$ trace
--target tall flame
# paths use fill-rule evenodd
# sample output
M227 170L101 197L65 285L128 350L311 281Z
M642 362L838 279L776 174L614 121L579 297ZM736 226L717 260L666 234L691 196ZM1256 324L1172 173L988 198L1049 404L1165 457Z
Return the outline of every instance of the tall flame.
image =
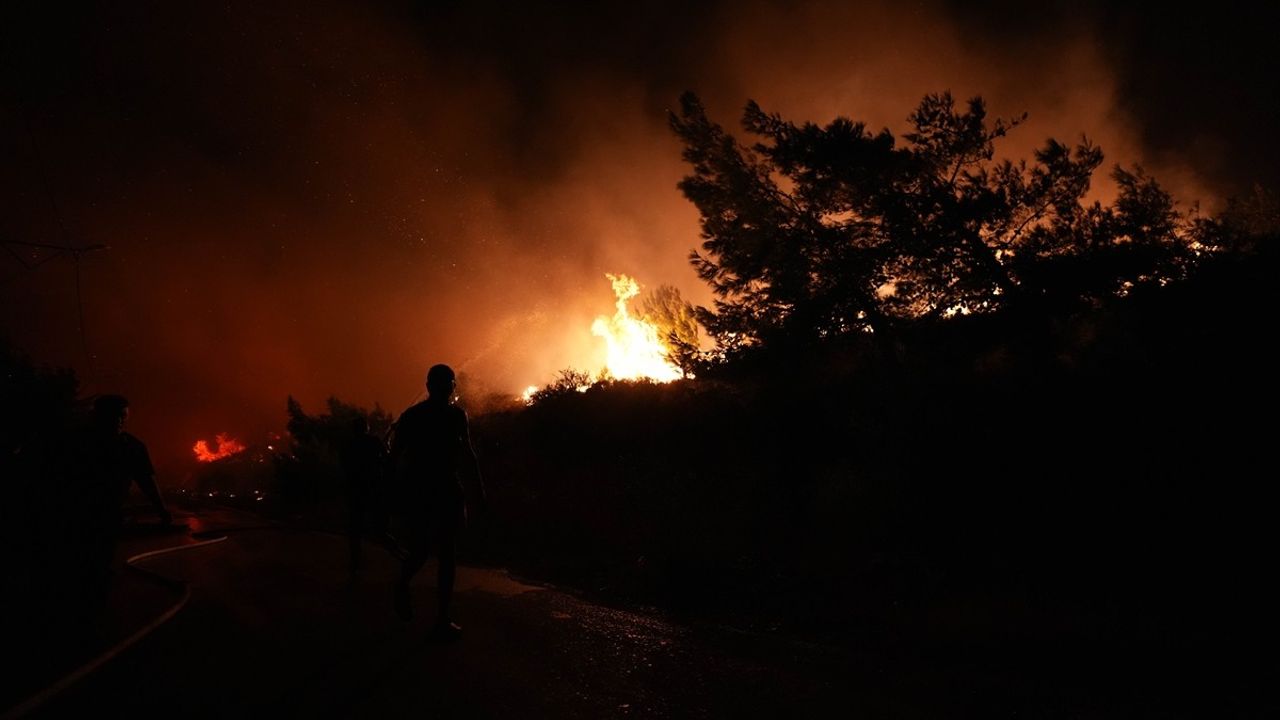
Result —
M616 311L612 317L598 316L591 327L593 334L604 339L607 346L606 368L611 376L617 379L635 379L646 378L661 382L669 382L683 377L680 369L669 361L667 350L659 338L658 329L649 322L630 316L627 305L628 301L640 293L639 284L627 275L605 274L612 284L616 299Z
M201 462L211 462L231 456L245 450L245 446L241 443L224 433L220 433L215 436L214 446L217 450L212 450L206 440L198 440L192 447L197 460Z

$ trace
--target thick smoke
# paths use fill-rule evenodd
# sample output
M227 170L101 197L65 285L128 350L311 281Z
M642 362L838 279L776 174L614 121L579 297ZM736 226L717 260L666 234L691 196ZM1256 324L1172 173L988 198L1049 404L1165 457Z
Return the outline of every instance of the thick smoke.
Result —
M589 330L593 316L613 312L606 272L625 272L647 285L672 284L697 303L710 299L684 258L699 243L696 213L674 187L685 171L665 114L683 90L699 92L718 121L734 126L747 98L797 121L849 116L897 131L924 93L950 89L959 99L982 94L994 116L1030 115L1004 147L1023 158L1050 136L1074 142L1084 133L1107 151L1109 162L1142 163L1185 201L1215 201L1195 166L1166 151L1148 152L1141 124L1120 96L1126 83L1095 19L1085 14L1030 28L990 26L954 7L924 3L730 3L691 10L674 3L573 14L529 6L503 12L464 4L440 10L303 3L287 12L236 2L193 8L182 2L106 7L75 17L45 15L20 26L18 74L0 119L8 158L0 187L15 210L0 222L6 237L111 246L81 259L88 362L81 349L72 265L60 259L31 272L4 261L4 332L40 360L77 367L89 392L122 392L134 399L135 427L163 462L185 457L194 439L225 431L248 439L281 425L287 393L313 408L329 395L398 412L419 392L426 367L444 361L504 393L547 381L560 368L599 369L604 351Z

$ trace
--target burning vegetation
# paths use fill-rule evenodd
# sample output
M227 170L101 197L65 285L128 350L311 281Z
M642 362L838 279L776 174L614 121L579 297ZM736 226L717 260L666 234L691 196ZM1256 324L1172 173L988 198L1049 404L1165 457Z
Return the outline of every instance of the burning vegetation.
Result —
M696 328L691 319L685 325L673 319L682 316L680 312L670 310L669 305L687 309L674 287L662 286L642 300L640 314L632 314L629 304L640 295L641 285L629 275L607 273L615 295L615 313L611 316L599 315L592 324L590 333L603 340L606 346L605 366L594 377L601 379L628 380L645 380L664 383L690 376L679 352L691 332L696 350ZM531 385L518 398L526 404L535 401L542 391L563 385L582 392L592 385L591 373L570 370L562 371L558 380L545 388Z
M616 311L612 317L601 316L596 318L591 328L592 334L603 339L607 345L606 370L609 376L616 379L648 379L659 382L669 382L683 377L681 370L671 362L667 345L660 337L658 327L645 319L632 316L628 309L628 302L639 294L640 287L636 280L626 275L607 274L616 297Z
M224 433L218 433L211 446L205 439L197 440L193 446L194 455L199 462L208 463L223 459L242 452L246 449L245 445Z

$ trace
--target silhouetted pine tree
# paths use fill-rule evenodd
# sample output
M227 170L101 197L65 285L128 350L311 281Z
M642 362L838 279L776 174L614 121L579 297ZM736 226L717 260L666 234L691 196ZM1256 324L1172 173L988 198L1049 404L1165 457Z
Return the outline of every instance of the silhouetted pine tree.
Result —
M1030 162L995 161L995 144L1022 120L988 122L983 100L975 97L960 111L949 93L926 96L908 119L912 128L899 143L889 131L869 132L865 124L840 117L825 126L791 123L748 102L741 125L760 141L746 147L709 118L695 95L686 94L670 124L686 145L682 154L693 170L678 186L701 212L702 251L690 254L692 263L717 296L712 309L698 308L698 317L724 353L746 347L804 343L866 331L892 336L898 329L958 313L990 313L1021 305L1094 303L1147 283L1164 283L1185 275L1196 254L1194 224L1175 210L1171 196L1141 171L1114 170L1119 193L1112 206L1083 203L1093 173L1103 161L1102 151L1085 140L1073 149L1050 138Z

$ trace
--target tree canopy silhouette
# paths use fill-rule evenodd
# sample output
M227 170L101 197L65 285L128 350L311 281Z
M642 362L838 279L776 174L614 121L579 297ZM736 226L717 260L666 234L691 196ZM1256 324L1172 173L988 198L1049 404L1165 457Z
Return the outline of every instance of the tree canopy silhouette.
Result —
M956 314L991 313L1021 306L1093 304L1142 284L1162 283L1184 274L1195 253L1195 224L1175 210L1171 196L1141 170L1114 169L1118 195L1111 205L1084 202L1093 173L1103 162L1103 151L1085 139L1073 148L1049 138L1031 161L996 160L996 143L1025 118L989 121L981 97L958 109L950 93L928 94L908 117L911 129L898 140L887 130L871 133L865 124L841 117L824 126L792 123L749 102L742 117L742 128L759 141L746 146L709 118L695 94L685 94L670 124L684 144L683 157L693 168L678 186L701 213L702 252L693 251L689 259L717 296L712 309L698 307L698 317L723 353L754 346L813 341L867 331L891 336L899 327Z

